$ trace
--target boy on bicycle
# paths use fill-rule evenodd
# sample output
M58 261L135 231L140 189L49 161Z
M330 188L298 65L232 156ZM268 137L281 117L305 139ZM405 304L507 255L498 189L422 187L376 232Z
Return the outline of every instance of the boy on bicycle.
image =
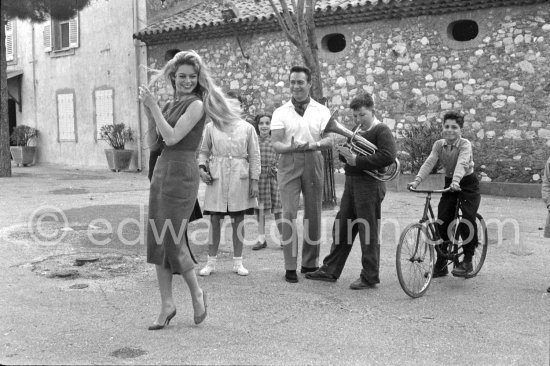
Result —
M444 115L443 122L442 139L436 141L429 156L420 169L414 181L407 184L414 189L423 181L439 161L445 170L445 188L450 187L450 192L443 193L438 206L438 219L436 225L441 238L444 243L449 241L448 227L454 219L457 200L461 198L462 222L459 226L459 231L463 239L472 238L463 244L463 261L453 269L452 274L458 277L466 277L473 269L472 260L478 241L477 228L475 219L480 203L479 183L474 171L472 148L470 141L461 137L463 125L463 116L455 112L449 112ZM435 266L434 277L441 277L448 274L447 263L446 259L438 255ZM473 234L470 233L469 228L473 228Z

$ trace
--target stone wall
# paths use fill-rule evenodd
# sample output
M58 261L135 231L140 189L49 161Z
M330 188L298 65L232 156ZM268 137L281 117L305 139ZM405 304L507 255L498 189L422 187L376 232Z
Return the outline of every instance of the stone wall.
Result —
M514 151L512 158L522 164L522 159L530 157L523 165L532 172L531 179L536 181L539 166L550 153L550 4L543 5L500 8L435 16L427 16L359 24L341 25L317 29L324 94L328 98L330 107L342 109L342 122L348 126L352 124L346 108L351 98L361 92L366 91L374 95L378 117L391 127L399 138L400 131L413 124L441 121L442 114L448 110L459 110L465 114L465 129L481 152L485 140L499 141L496 149L505 149L516 141L532 141L530 151ZM195 49L206 59L215 77L225 90L240 93L247 113L252 116L260 110L271 111L289 98L288 85L288 71L291 64L302 63L296 48L287 41L282 33L241 35L242 51L234 37L185 42L149 47L149 65L155 67L162 66L165 51L170 48ZM464 42L453 40L449 33L449 23L463 19L474 20L480 28L476 39ZM327 34L342 33L346 40L346 47L341 52L333 53L325 49L322 40ZM248 61L242 53L251 56Z

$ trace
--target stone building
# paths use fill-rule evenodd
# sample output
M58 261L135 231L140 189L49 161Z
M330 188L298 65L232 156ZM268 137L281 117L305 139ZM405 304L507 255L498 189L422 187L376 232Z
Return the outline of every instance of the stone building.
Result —
M378 117L391 127L397 136L411 125L439 121L446 110L459 110L465 114L466 128L477 149L478 172L494 175L504 166L521 171L529 180L536 181L543 162L550 153L550 1L544 0L318 0L315 18L324 94L331 108L340 108L344 111L352 97L364 90L374 94ZM149 66L155 68L162 66L167 48L194 49L204 57L216 78L226 90L240 95L248 114L253 115L260 110L272 110L289 98L287 83L289 66L301 63L301 56L281 31L267 0L202 1L166 0L147 0L148 26L133 36L147 44ZM228 21L222 20L222 11L231 7L236 18Z
M132 38L132 34L145 26L145 0L121 1L91 0L89 5L74 18L64 22L49 20L41 24L15 19L7 23L7 48L10 128L23 124L39 129L37 162L89 167L108 167L104 151L109 145L98 137L99 128L105 124L124 123L135 131L136 141L126 147L136 151L133 165L134 169L142 166L141 139L142 132L137 95L139 79L138 65L145 62L145 48Z

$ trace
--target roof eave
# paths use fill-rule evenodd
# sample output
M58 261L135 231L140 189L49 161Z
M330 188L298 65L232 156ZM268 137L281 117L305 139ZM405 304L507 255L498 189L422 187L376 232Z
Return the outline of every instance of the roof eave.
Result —
M435 4L427 2L412 4L407 4L397 7L391 3L373 6L369 4L353 7L329 9L318 9L315 13L315 26L320 27L342 24L348 24L370 22L379 20L398 19L430 15L439 15L448 13L468 11L507 6L532 5L549 1L547 0L485 0L481 1L463 0L442 1L446 2L443 8L441 3ZM217 23L211 23L207 25L198 27L173 29L157 31L142 31L132 36L148 45L162 44L183 39L192 40L224 37L230 34L266 33L280 31L280 27L275 17L272 13L271 16L253 19L248 18L243 20Z

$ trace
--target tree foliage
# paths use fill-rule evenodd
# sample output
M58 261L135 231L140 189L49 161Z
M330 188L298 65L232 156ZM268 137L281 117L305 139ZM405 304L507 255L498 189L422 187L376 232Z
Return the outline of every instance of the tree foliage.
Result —
M50 17L59 20L66 20L75 16L78 12L88 5L90 0L2 0L2 14L5 18L7 20L16 18L29 20L35 22L42 22Z
M0 61L0 177L7 177L11 176L11 156L9 146L9 129L8 106L7 77L7 68L5 42L5 29L6 21L16 19L29 20L35 22L43 22L49 17L59 20L66 20L73 17L81 10L89 4L90 0L2 0L1 5L0 28L0 47L1 52Z

